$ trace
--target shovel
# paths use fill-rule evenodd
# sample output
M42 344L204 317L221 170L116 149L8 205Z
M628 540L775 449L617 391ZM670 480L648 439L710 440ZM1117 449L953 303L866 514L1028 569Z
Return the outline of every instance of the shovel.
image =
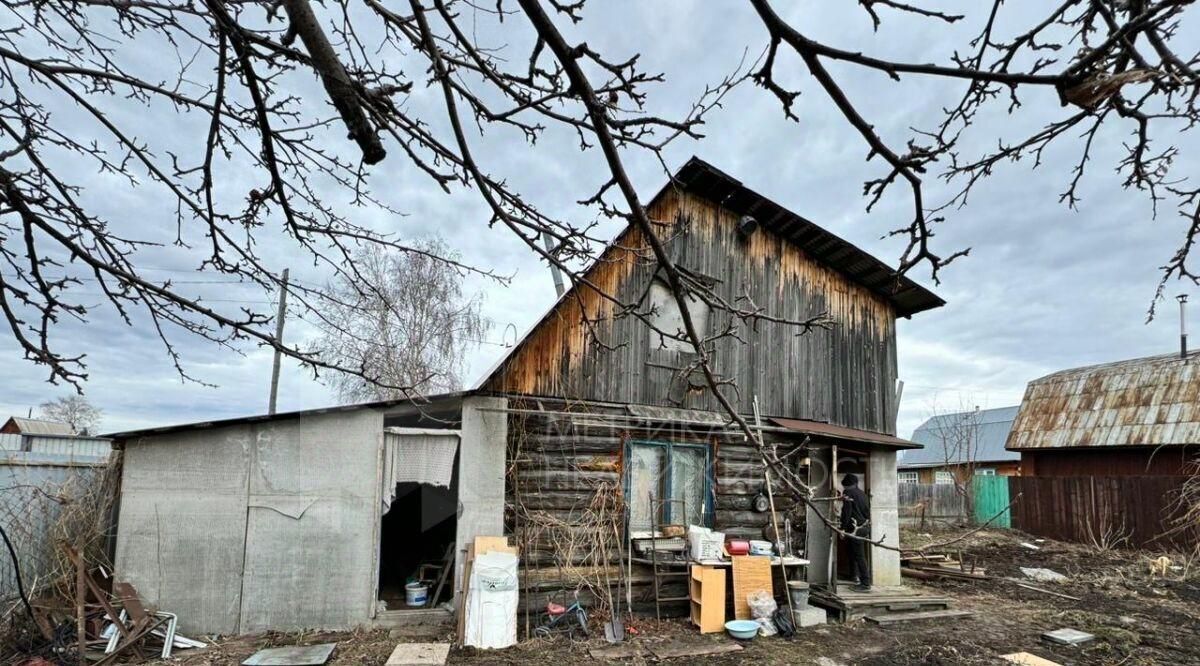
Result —
M610 618L604 625L605 638L610 644L622 643L625 637L625 627L620 614L620 605L621 595L619 589L617 594L612 595L612 588L610 583L608 590L611 598L613 598ZM624 550L621 545L620 534L616 532L618 551L622 560L624 560ZM605 549L605 570L609 570L607 553L607 549ZM614 524L614 532L616 528Z
M620 616L620 595L619 593L613 597L613 606L610 619L604 624L605 637L608 642L614 644L623 642L625 635L625 628L623 620Z

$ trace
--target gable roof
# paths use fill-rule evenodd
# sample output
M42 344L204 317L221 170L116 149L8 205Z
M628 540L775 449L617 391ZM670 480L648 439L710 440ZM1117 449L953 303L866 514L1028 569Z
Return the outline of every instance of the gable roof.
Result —
M1019 460L1019 453L1006 450L1005 446L1008 435L1020 406L1007 407L937 415L924 422L913 432L912 441L925 446L921 450L905 452L898 462L898 467L924 467L967 462L998 462ZM965 440L970 437L969 445Z
M897 276L895 270L864 250L746 187L740 181L693 155L656 196L656 200L673 187L704 198L739 214L752 216L765 228L800 247L813 258L882 297L895 307L897 316L908 317L919 312L943 306L945 301L906 276Z
M672 191L692 194L738 214L752 216L766 229L800 248L810 257L881 297L895 308L896 315L905 317L945 305L944 300L905 276L897 276L895 270L865 251L746 187L739 181L694 155L685 163L645 206L648 210ZM534 334L571 295L575 287L570 285L558 298L475 383L476 390L488 388L493 378L500 376L509 362ZM627 226L609 246L610 251L632 227ZM603 263L597 260L586 271L590 271Z
M1030 382L1007 443L1008 450L1180 445L1200 443L1200 360L1193 356L1183 360L1177 353L1059 371Z
M8 421L14 424L20 434L41 435L75 435L73 429L66 423L47 420L13 416Z

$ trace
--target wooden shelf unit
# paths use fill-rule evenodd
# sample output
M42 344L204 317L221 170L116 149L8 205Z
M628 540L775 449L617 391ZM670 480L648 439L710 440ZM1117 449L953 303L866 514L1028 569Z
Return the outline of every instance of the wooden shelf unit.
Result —
M726 571L722 568L695 564L691 566L689 580L690 619L699 629L701 634L720 632L724 631L726 611Z

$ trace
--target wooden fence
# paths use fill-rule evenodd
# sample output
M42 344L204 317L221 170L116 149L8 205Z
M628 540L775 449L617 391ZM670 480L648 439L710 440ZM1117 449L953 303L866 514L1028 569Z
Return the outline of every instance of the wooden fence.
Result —
M968 521L967 503L953 484L915 484L906 483L898 485L898 504L900 524L907 526L919 527L932 526L938 524L959 524Z
M1012 527L1033 534L1050 538L1098 545L1102 544L1131 547L1166 547L1172 544L1185 545L1195 540L1196 534L1170 539L1164 537L1175 514L1175 502L1186 476L1084 476L1080 477L1009 477L1009 493L1016 501L1012 509Z

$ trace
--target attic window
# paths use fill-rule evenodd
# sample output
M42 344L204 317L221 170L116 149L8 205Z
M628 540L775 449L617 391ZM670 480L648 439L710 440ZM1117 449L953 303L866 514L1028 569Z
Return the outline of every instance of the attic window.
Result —
M656 279L651 285L649 292L649 302L651 309L649 320L657 330L651 331L650 340L651 349L658 349L675 352L694 352L692 344L687 340L682 316L674 295L668 286ZM707 335L710 306L698 298L688 295L688 309L697 333L701 336ZM681 339L666 336L676 333ZM668 335L663 335L660 330Z

